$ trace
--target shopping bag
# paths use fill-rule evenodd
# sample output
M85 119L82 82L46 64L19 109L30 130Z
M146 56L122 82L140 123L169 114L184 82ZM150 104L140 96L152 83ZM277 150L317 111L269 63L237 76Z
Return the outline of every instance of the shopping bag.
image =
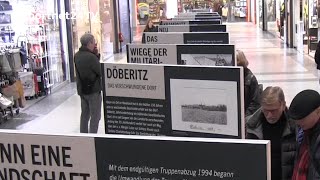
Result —
M8 97L11 97L12 96L14 100L16 100L20 98L20 93L19 95L18 89L16 83L12 84L12 85L2 88L2 94Z
M3 54L4 55L0 55L0 71L3 73L7 73L12 71L12 70L8 61L7 56Z
M23 96L18 99L19 106L20 108L24 108L26 105L26 98Z
M21 80L19 80L15 82L17 88L18 94L19 92L19 97L24 97L24 93L23 86Z
M5 109L14 104L13 103L12 101L1 94L0 95L0 105L1 109Z

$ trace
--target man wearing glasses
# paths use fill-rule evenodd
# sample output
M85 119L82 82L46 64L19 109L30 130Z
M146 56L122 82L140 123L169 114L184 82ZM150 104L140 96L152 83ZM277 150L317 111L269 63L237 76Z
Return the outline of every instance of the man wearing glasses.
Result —
M286 103L283 91L280 87L267 87L263 92L261 96L261 108L256 111L253 115L248 117L246 123L247 139L271 140L271 174L272 180L287 180L292 178L294 162L295 158L296 146L296 137L297 127L294 122L288 120Z

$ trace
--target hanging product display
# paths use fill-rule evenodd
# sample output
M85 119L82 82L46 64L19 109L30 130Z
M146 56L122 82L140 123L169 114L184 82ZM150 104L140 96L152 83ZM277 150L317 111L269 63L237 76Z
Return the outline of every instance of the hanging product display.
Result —
M247 16L247 0L237 0L236 3L235 7L234 14L235 17L244 18Z
M136 8L137 6L136 12L137 10L137 16L139 23L139 24L144 25L147 21L150 18L154 20L154 22L157 22L161 20L166 19L166 2L163 0L154 0L148 1L142 0L138 0Z

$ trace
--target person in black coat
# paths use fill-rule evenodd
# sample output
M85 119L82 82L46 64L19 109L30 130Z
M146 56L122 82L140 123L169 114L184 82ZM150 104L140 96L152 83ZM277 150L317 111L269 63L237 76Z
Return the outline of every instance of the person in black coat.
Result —
M153 21L152 19L148 19L147 23L143 32L153 32L158 32L158 29L155 25L154 27ZM143 33L142 38L142 43L145 43L145 37L144 33Z
M293 176L293 180L320 180L320 95L317 91L308 89L303 91L302 91L295 96L292 101L289 108L289 115L290 119L303 129L304 135L303 142L299 145L299 149L296 157L296 161Z
M318 73L319 81L319 85L320 83L320 40L317 45L317 46L314 58L316 64L317 64Z
M101 79L102 75L101 68L99 60L99 55L96 42L94 37L91 33L86 33L80 38L81 46L77 52L74 57L75 68L77 77L76 79L77 87L77 92L81 99L81 106L80 129L80 133L97 133L98 129L99 122L101 118L101 105L102 101L101 92L102 88L101 83Z
M246 126L246 139L271 140L271 180L291 180L293 174L293 170L295 158L297 147L297 140L298 128L293 121L290 121L288 115L288 111L283 91L280 87L267 87L263 92L261 96L261 108L256 111L252 116L247 117Z
M238 50L236 52L237 65L240 66L242 66L244 69L244 87L245 95L244 93L245 102L244 100L245 106L245 115L246 117L253 114L254 112L260 108L260 91L257 79L248 67L248 63L249 64L246 57L243 52L244 51Z

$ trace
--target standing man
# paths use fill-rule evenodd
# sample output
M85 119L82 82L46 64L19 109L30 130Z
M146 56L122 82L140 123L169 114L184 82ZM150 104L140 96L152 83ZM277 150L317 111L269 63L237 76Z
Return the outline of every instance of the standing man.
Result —
M293 100L289 108L289 114L290 118L296 122L303 130L304 134L303 140L299 148L296 161L292 180L320 180L320 117L320 96L318 92L313 90L304 90L296 95Z
M320 83L320 40L317 45L316 51L314 57L315 62L317 65L317 69L318 73L319 85Z
M262 92L261 99L261 108L256 111L252 116L249 116L246 124L247 132L247 139L271 140L271 180L291 180L293 170L296 148L296 127L293 122L288 120L287 112L286 103L283 91L280 87L268 87Z
M90 33L86 33L80 38L81 46L79 50L75 55L75 63L77 79L77 88L78 94L81 99L81 107L80 130L81 133L97 133L98 129L99 122L101 118L101 104L102 100L101 95L101 69L99 60L99 56L94 36Z

